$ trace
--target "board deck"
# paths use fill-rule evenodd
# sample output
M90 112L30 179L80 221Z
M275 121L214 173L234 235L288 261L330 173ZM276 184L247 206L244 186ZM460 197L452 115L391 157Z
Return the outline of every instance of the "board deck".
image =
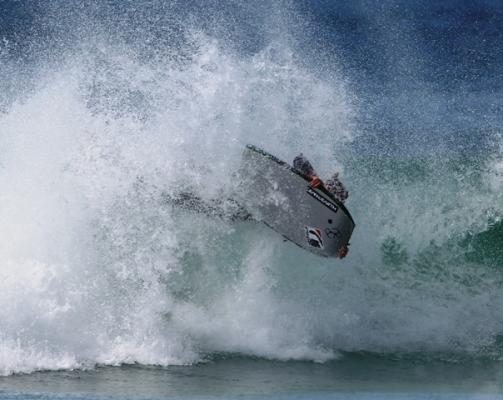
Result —
M314 188L310 187L308 178L285 162L257 147L252 145L247 145L243 155L243 160L240 172L240 185L236 200L258 220L264 223L291 241L303 248L318 255L329 257L336 257L340 248L348 244L355 226L353 219L344 205L323 188Z

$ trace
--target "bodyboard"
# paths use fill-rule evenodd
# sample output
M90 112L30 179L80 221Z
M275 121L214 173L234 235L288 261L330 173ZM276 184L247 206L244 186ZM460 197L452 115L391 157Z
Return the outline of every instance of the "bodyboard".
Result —
M285 162L259 148L248 144L243 154L242 164L239 172L240 182L236 200L248 210L254 217L299 246L315 254L328 257L336 257L340 248L348 244L355 226L353 219L344 205L323 188L311 188L308 178Z

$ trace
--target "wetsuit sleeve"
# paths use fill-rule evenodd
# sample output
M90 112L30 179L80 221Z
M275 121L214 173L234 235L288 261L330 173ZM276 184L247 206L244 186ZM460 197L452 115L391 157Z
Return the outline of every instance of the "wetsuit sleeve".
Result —
M330 179L325 182L325 186L328 191L332 194L339 200L343 203L344 203L347 198L348 198L349 194L342 182L340 180L338 176L338 174L334 174Z
M294 158L293 163L293 167L299 171L303 174L309 177L310 177L317 174L314 170L314 169L308 159L301 153L298 156Z

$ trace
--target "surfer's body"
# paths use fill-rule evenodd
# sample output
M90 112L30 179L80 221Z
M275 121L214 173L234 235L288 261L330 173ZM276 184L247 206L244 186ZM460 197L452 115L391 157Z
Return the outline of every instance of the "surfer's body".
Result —
M319 178L311 164L307 158L302 154L302 153L293 159L293 167L303 174L309 178L312 187L323 187L343 204L348 197L348 192L345 187L340 180L338 172L334 173L325 183Z

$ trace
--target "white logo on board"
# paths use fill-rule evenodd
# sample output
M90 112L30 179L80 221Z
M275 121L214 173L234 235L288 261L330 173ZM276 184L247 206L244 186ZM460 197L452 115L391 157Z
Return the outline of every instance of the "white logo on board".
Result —
M307 241L310 246L322 249L324 248L322 237L322 233L321 229L313 227L305 226L305 232Z

